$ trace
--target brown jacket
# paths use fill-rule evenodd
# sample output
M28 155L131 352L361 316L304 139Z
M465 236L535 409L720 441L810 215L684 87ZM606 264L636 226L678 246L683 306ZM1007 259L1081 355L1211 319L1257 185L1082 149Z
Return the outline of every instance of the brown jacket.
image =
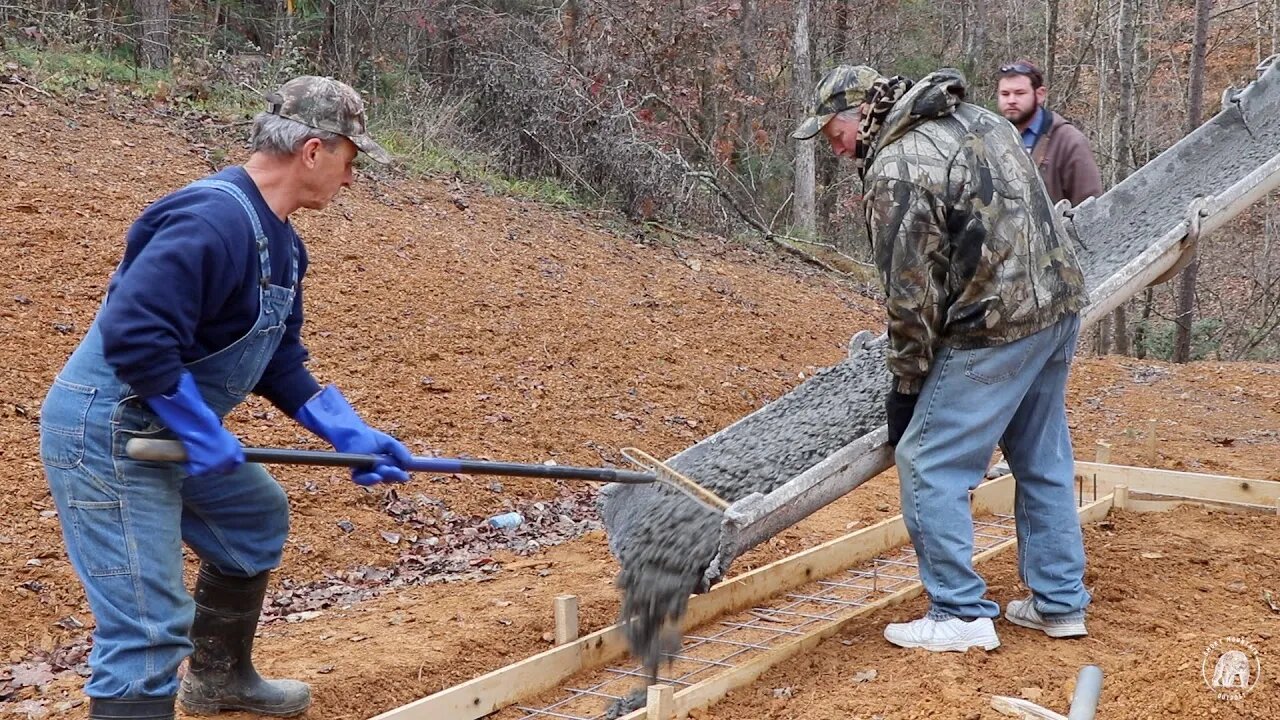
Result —
M1101 174L1094 158L1088 141L1084 134L1061 115L1046 108L1046 114L1053 120L1049 131L1039 136L1032 151L1032 157L1039 170L1048 192L1054 203L1067 198L1073 207L1078 206L1088 197L1099 196L1103 193Z

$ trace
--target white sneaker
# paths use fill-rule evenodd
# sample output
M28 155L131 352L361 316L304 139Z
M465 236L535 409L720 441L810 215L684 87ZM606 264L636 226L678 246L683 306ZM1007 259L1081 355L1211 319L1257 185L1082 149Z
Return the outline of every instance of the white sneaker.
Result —
M1054 618L1047 618L1036 609L1032 598L1009 601L1005 613L1005 618L1016 625L1039 630L1051 637L1056 638L1082 637L1088 635L1082 614L1079 618L1068 620L1061 620Z
M941 622L927 617L907 623L894 623L887 625L884 631L885 639L898 646L908 648L921 648L935 652L951 651L964 652L976 646L989 651L1001 645L991 618L979 618L968 621L955 617Z

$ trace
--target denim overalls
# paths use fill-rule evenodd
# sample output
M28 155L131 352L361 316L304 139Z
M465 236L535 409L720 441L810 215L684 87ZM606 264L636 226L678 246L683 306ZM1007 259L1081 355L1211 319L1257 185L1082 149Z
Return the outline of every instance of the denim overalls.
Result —
M261 465L246 463L229 476L189 478L179 464L135 461L125 456L124 445L132 437L175 438L130 387L119 380L104 359L102 335L96 320L57 378L43 404L40 420L41 456L58 513L70 561L83 583L96 623L86 695L98 698L164 697L177 693L176 669L192 648L188 635L195 606L183 583L182 542L226 575L252 576L278 566L288 531L288 507L285 493ZM192 184L228 193L239 201L252 222L259 256L260 306L256 320L246 334L222 350L187 365L208 405L221 417L242 401L256 385L279 344L293 304L298 280L298 247L293 244L288 287L271 285L269 242L252 203L240 188L223 180L205 179Z

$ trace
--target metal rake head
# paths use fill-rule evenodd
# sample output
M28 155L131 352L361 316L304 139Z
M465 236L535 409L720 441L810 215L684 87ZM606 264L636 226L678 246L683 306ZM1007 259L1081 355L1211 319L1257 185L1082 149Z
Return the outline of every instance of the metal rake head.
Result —
M659 480L679 490L695 501L713 511L723 513L730 504L711 491L671 468L663 462L637 448L627 447L621 449L622 455L637 466L654 473Z

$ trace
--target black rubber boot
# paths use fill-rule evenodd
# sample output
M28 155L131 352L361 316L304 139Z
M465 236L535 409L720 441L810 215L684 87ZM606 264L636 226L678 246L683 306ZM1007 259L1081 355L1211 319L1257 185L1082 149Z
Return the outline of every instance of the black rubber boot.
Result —
M161 698L110 699L90 698L89 720L175 720L175 698L170 696Z
M242 710L270 716L292 716L305 712L312 702L308 684L293 680L265 680L258 675L251 662L252 645L266 591L269 573L265 572L250 578L226 576L207 563L201 566L195 589L196 612L190 635L194 648L178 697L183 709L190 714L209 715L228 710Z

